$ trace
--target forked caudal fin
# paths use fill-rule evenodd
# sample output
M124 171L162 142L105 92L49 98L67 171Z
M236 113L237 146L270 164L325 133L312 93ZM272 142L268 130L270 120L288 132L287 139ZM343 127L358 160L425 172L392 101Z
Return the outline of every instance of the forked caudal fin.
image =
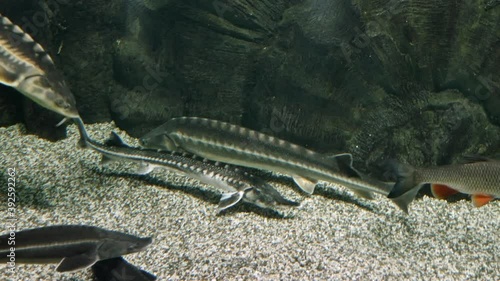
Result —
M400 163L394 160L392 160L387 163L389 169L396 174L397 178L396 182L393 188L387 197L391 199L394 203L406 213L408 213L408 206L414 199L422 185L421 183L415 182L415 169L411 166L406 164Z
M494 196L481 194L473 194L471 198L472 200L473 205L476 207L481 207L485 205L494 199Z

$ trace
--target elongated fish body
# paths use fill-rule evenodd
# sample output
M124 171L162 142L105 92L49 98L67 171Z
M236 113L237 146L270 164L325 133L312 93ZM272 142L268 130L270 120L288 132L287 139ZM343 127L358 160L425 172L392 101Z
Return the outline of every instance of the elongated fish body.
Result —
M172 119L141 138L141 144L148 147L171 150L183 150L209 159L242 166L272 171L292 175L298 186L308 194L313 194L317 180L321 180L345 186L354 190L357 194L367 198L371 198L371 191L385 195L389 194L391 187L362 175L352 167L352 156L348 154L341 154L330 157L291 143L253 130L227 123L208 119L192 117L181 117Z
M467 164L456 164L427 168L414 168L408 165L397 163L393 163L393 168L399 178L388 197L400 200L404 210L409 205L423 184L431 184L431 189L434 196L438 198L444 198L458 192L472 195L472 202L477 207L483 206L495 198L500 198L500 161L493 160L483 157L466 157Z
M147 271L141 270L132 264L128 262L122 257L117 257L111 259L103 260L99 261L92 266L92 270L96 281L111 281L109 280L118 281L153 281L157 279L157 277Z
M142 238L127 234L91 226L75 225L57 225L20 231L15 233L15 235L7 234L0 236L0 262L8 262L13 254L17 263L59 263L56 271L61 272L79 270L92 266L95 262L124 255L141 251L147 247L152 241L150 237Z
M84 130L83 124L77 122L82 138L81 143L85 146L93 149L103 155L103 163L110 160L121 161L128 161L140 163L142 166L138 173L141 174L146 174L150 172L155 168L161 168L196 179L206 184L214 186L223 190L224 192L219 204L219 210L227 209L242 200L264 208L269 208L277 204L286 205L298 205L296 202L288 200L282 196L271 186L263 180L235 167L225 164L207 160L191 154L174 152L160 152L156 150L148 149L134 148L130 147L121 140L118 135L112 133L111 138L106 143L107 145L100 144L92 140Z
M32 37L4 16L0 15L0 83L14 88L35 102L44 107L60 114L68 118L79 118L74 97L61 74L57 70L51 58L41 45L35 42Z

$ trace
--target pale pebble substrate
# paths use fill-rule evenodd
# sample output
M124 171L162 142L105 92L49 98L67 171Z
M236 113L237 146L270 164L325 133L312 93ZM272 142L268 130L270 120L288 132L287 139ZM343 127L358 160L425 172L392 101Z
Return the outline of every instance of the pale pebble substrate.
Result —
M304 197L289 187L272 183L288 198L302 201L299 208L285 208L294 214L293 218L282 219L270 217L245 205L223 215L217 215L217 206L213 195L216 190L184 177L157 171L148 177L132 177L115 175L132 171L133 164L114 164L103 169L98 166L100 156L94 151L77 148L78 133L73 125L68 128L69 138L53 143L25 134L22 125L0 128L0 176L1 192L6 193L8 168L15 167L19 204L17 208L17 230L59 224L87 224L143 236L154 236L153 244L144 252L126 256L127 260L158 276L160 280L497 280L500 275L500 201L495 201L482 208L473 208L468 200L452 203L425 197L411 204L411 214L406 216L388 200L380 197L373 201L357 199L343 188L329 186L323 194ZM16 275L9 275L10 280L91 280L90 270L62 274L55 271L55 265L17 265ZM112 123L87 126L92 137L102 142L113 129L133 145L138 143L118 130ZM6 194L1 194L0 210L4 218L7 211ZM163 182L162 186L149 184L150 177ZM1 265L1 276L5 276L6 266ZM182 186L191 187L189 192L184 191ZM5 232L4 220L1 226L1 233ZM193 196L199 188L201 196Z

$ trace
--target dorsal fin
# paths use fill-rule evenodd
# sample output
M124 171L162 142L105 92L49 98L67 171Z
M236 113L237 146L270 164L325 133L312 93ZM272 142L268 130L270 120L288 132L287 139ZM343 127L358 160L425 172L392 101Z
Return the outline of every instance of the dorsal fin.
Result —
M130 147L129 145L125 143L119 135L115 132L111 132L110 137L105 141L105 145L109 146L122 147Z
M463 156L460 162L460 163L465 164L470 164L480 162L485 162L492 161L492 160L484 156L478 155L467 155Z
M220 199L218 209L219 207L219 212L224 210L232 206L233 206L240 201L241 201L244 195L244 191L240 191L238 192L228 193L224 193Z

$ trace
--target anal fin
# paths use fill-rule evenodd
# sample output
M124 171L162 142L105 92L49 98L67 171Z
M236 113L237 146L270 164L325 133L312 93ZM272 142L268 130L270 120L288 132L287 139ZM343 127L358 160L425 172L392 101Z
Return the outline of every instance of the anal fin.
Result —
M432 193L435 198L442 199L446 198L450 196L458 193L458 191L445 185L439 184L431 184L431 189Z
M144 175L148 174L154 170L156 166L147 164L145 163L141 163L139 167L136 171L137 174Z
M295 175L296 176L293 176L294 181L302 190L308 194L312 194L314 191L317 181L315 180L309 179Z
M482 194L473 194L472 197L472 201L474 206L476 207L480 207L485 205L495 198L494 197L494 196Z

